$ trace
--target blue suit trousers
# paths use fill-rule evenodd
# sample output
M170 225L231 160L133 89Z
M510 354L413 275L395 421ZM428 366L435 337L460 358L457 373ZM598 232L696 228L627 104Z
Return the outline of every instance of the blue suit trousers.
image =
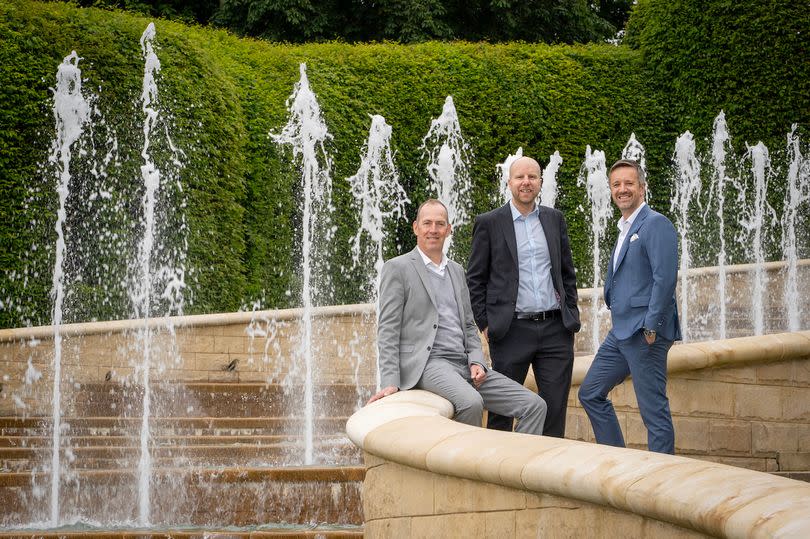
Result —
M632 376L635 393L641 416L648 433L648 447L650 451L674 454L674 430L666 391L667 375L667 354L674 341L664 339L659 335L652 345L647 344L642 331L638 331L625 340L618 340L611 331L600 347L579 390L579 399L591 422L597 443L621 447L626 446L613 405L607 396L614 387L623 382L628 375Z

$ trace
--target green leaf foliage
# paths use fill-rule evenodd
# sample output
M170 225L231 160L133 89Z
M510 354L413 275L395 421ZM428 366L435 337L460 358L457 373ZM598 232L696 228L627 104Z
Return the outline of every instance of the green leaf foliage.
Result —
M652 82L665 98L672 124L682 131L688 129L698 136L705 136L711 132L713 118L722 108L737 140L754 144L758 140L783 145L785 133L794 122L806 125L810 119L810 12L807 3L788 0L741 2L730 0L639 0L628 24L626 42L642 52L645 71Z
M675 136L687 128L709 129L721 103L704 97L692 117L669 97L670 88L661 83L666 66L681 92L697 87L698 77L679 78L680 60L650 59L659 49L644 46L654 2L643 2L636 15L648 18L634 38L639 50L623 46L453 43L276 45L158 19L156 49L163 67L159 79L160 105L171 123L173 143L185 153L181 175L189 231L187 283L194 298L186 313L232 311L258 298L266 308L300 306L300 178L287 148L278 148L269 137L287 123L286 101L299 77L299 64L304 61L331 135L335 237L329 253L333 285L321 301L335 303L366 301L364 280L351 267L349 240L359 225L346 178L356 173L372 114L381 114L393 128L395 158L403 186L410 196L409 217L387 232L386 258L405 251L415 244L409 221L419 203L431 196L421 144L432 119L440 114L446 95L453 95L463 132L472 149L472 215L499 206L497 164L519 147L544 163L555 150L562 155L557 206L566 215L581 286L589 286L591 250L585 212L587 197L576 181L587 144L606 153L608 165L619 156L632 131L646 147L653 205L666 213L669 208L669 161ZM55 179L45 166L54 127L49 91L59 62L74 49L80 56L85 88L98 94L97 105L119 141L121 162L115 196L124 201L131 222L137 221L141 191L137 170L143 141L139 100L143 67L138 39L150 20L136 15L57 3L14 0L0 5L0 207L3 217L0 234L0 327L49 322L50 286L56 200ZM734 118L752 130L756 121L781 134L792 121L805 121L808 108L788 110L801 100L793 89L784 90L785 73L771 91L786 92L790 106L756 118ZM76 318L128 316L127 310L104 304L85 308ZM455 231L456 260L466 263L471 226ZM76 293L92 298L100 283L84 282ZM708 83L734 89L738 82L717 78ZM95 181L92 175L76 172L77 185ZM39 196L30 196L31 186L40 186ZM808 76L796 84L806 89Z

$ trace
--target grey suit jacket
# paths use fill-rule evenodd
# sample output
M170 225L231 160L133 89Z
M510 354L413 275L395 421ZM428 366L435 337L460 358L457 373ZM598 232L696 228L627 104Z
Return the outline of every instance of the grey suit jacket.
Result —
M415 248L410 252L387 261L382 268L379 296L378 331L377 336L382 387L394 386L404 390L414 387L422 376L438 327L438 312L434 295L430 285L428 271L419 252ZM464 331L464 345L469 364L476 363L485 365L478 331L473 318L464 271L459 264L449 260L447 268L454 290Z

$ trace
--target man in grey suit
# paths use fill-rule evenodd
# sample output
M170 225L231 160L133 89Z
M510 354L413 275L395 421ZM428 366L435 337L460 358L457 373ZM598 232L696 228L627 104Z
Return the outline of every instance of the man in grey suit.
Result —
M678 262L677 232L669 219L647 206L644 201L646 187L645 172L634 160L619 160L611 167L609 176L611 196L622 215L618 223L620 234L610 259L604 289L605 302L611 312L612 328L601 345L579 389L579 399L590 419L597 443L622 447L626 445L612 404L606 395L631 374L640 413L648 432L648 447L650 451L674 454L674 432L666 390L667 378L667 354L674 341L681 338L675 296Z
M413 227L418 243L413 251L387 261L382 268L378 321L378 342L382 389L370 398L369 403L402 390L414 388L423 389L444 397L454 405L456 421L481 427L483 409L518 419L517 432L541 435L546 415L546 405L542 398L517 383L486 367L477 328L474 321L463 269L460 265L447 259L443 252L444 242L451 232L446 206L437 200L429 199L420 206Z

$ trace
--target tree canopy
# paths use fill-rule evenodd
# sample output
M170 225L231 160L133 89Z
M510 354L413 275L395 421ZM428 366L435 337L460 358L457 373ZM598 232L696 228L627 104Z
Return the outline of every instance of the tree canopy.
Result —
M75 0L78 5L115 8L172 19L224 27L240 35L256 37L272 41L298 43L337 40L348 42L388 41L410 43L438 40L456 40L498 42L517 41L555 43L579 43L601 41L612 37L625 26L633 0L289 0Z

